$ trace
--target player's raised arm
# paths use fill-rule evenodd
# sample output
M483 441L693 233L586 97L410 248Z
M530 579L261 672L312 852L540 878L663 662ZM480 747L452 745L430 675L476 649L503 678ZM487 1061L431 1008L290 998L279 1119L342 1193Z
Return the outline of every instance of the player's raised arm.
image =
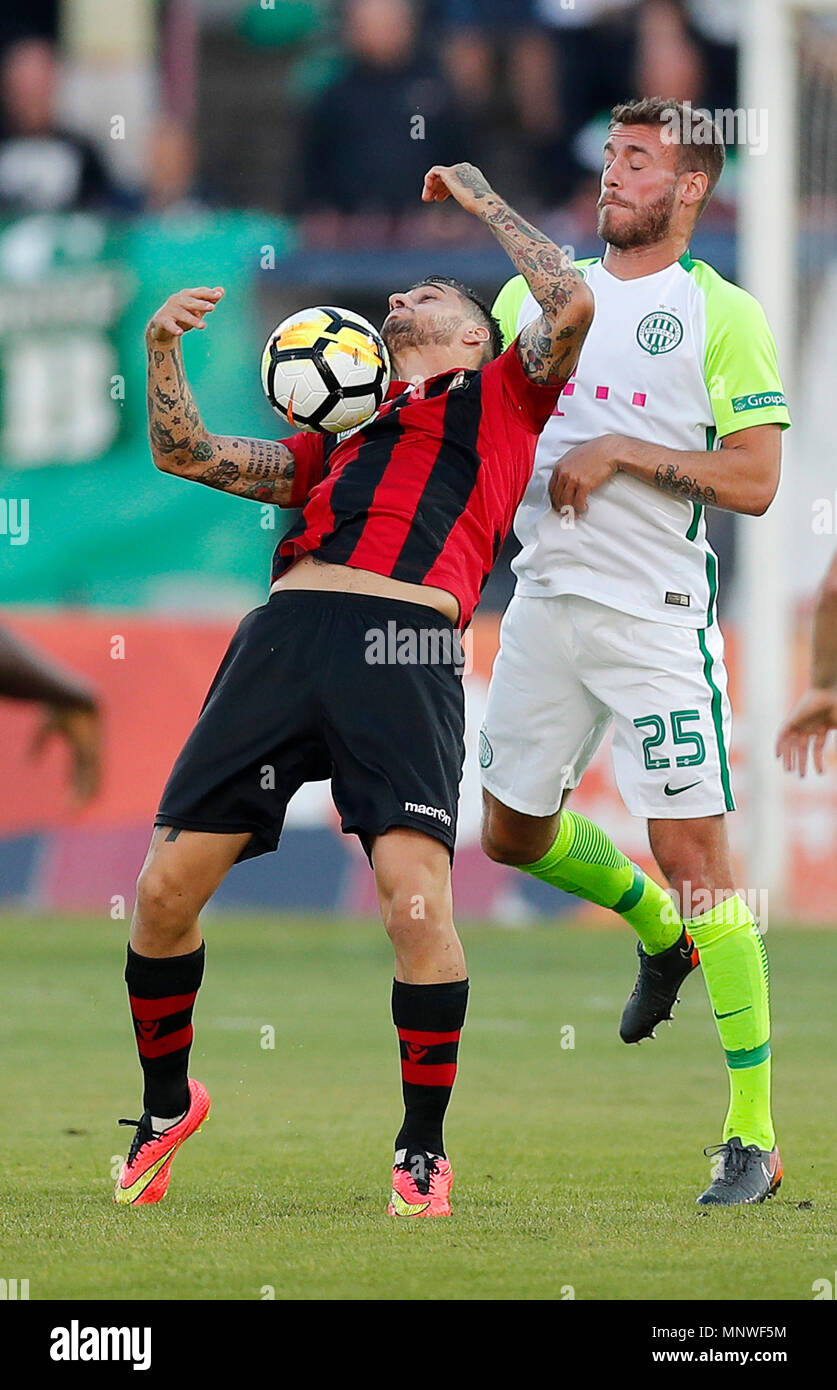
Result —
M461 206L485 222L528 284L542 311L541 317L523 330L518 339L518 353L527 375L535 382L549 384L567 379L574 370L580 350L594 313L593 295L567 255L545 235L515 212L491 187L480 170L463 162L451 167L435 166L426 174L422 196L423 200L440 202L452 195Z
M206 430L186 378L180 343L184 332L206 328L206 315L212 312L224 293L222 288L197 287L172 294L150 320L146 332L148 359L147 397L150 447L156 468L220 490L278 506L290 506L295 470L295 457L286 445L273 441L215 435Z

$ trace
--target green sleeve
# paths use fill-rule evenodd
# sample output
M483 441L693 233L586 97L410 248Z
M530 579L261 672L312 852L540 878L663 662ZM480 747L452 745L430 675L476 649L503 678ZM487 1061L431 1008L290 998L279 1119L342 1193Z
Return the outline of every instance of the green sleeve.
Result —
M502 331L504 348L508 347L519 334L518 321L521 307L529 292L529 288L524 276L518 275L509 280L498 293L491 312L499 323Z
M705 377L718 437L758 425L776 423L785 428L791 423L778 370L776 347L762 307L750 294L725 280L709 267L696 262L693 271L705 294L706 314Z

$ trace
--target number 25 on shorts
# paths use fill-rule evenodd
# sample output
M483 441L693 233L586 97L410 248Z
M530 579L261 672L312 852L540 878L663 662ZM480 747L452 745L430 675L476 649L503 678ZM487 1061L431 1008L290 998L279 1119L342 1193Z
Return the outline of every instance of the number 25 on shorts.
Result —
M673 710L669 716L672 745L691 750L674 755L677 768L695 767L705 762L706 750L703 737L697 729L684 727L700 719L699 710ZM666 756L654 756L654 752L665 743L667 730L666 722L662 716L654 714L633 720L634 726L640 730L645 729L649 731L642 741L645 766L649 771L671 768L671 759Z

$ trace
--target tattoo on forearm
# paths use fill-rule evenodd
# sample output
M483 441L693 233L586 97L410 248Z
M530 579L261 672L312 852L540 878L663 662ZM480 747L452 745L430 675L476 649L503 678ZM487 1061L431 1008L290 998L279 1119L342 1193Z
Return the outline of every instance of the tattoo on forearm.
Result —
M237 465L228 459L221 459L210 468L195 476L194 480L209 486L224 490L228 489L240 477L240 471Z
M700 484L696 479L685 474L680 474L677 465L673 463L666 463L658 466L655 472L654 483L660 489L677 495L700 504L713 506L717 504L717 494L713 487Z
M546 314L557 316L567 307L576 291L583 285L583 280L569 259L551 240L521 217L493 194L482 216L529 284L533 294Z
M191 470L188 475L192 480L254 500L277 505L289 504L295 472L295 460L287 447L281 444L244 438L223 439L223 456L207 442L196 445L192 451L193 458L201 462L212 460L211 466L200 471Z
M535 381L550 383L566 378L572 370L584 335L583 324L569 319L568 310L585 283L572 262L550 238L523 218L493 191L479 171L466 164L456 166L457 176L471 191L480 205L479 214L526 280L542 311L542 317L520 335L519 354L528 376Z
M188 438L180 439L175 439L171 428L165 424L159 419L152 417L149 424L150 439L154 450L163 454L170 454L188 447Z
M198 412L185 379L177 350L166 352L156 349L149 352L147 397L150 441L154 453L166 455L180 454L194 449L205 435ZM189 460L177 458L173 461L177 466Z
M164 456L170 469L191 480L241 496L276 505L289 505L295 471L295 461L292 452L280 442L220 437L208 434L188 384L178 348L167 352L152 348L149 352L147 397L150 441L154 456Z
M522 331L519 341L519 354L527 374L534 380L550 381L565 378L569 373L568 362L575 354L575 345L572 343L561 351L560 344L573 339L577 331L575 326L566 326L553 337L544 331L544 318Z

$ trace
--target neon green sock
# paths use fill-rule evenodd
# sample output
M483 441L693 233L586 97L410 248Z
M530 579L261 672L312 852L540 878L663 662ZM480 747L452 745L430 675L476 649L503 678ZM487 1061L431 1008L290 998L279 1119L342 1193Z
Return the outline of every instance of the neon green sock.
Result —
M712 909L685 923L699 950L706 985L727 1063L730 1085L730 1102L723 1132L724 1141L737 1135L744 1145L753 1144L770 1151L776 1142L771 1116L771 1083L769 978L767 956L759 928L743 899L737 895L727 898Z
M617 912L633 927L649 955L657 954L675 943L682 933L683 925L668 894L625 856L601 829L582 815L568 810L561 813L557 836L547 853L535 863L518 866L525 872L560 889Z

